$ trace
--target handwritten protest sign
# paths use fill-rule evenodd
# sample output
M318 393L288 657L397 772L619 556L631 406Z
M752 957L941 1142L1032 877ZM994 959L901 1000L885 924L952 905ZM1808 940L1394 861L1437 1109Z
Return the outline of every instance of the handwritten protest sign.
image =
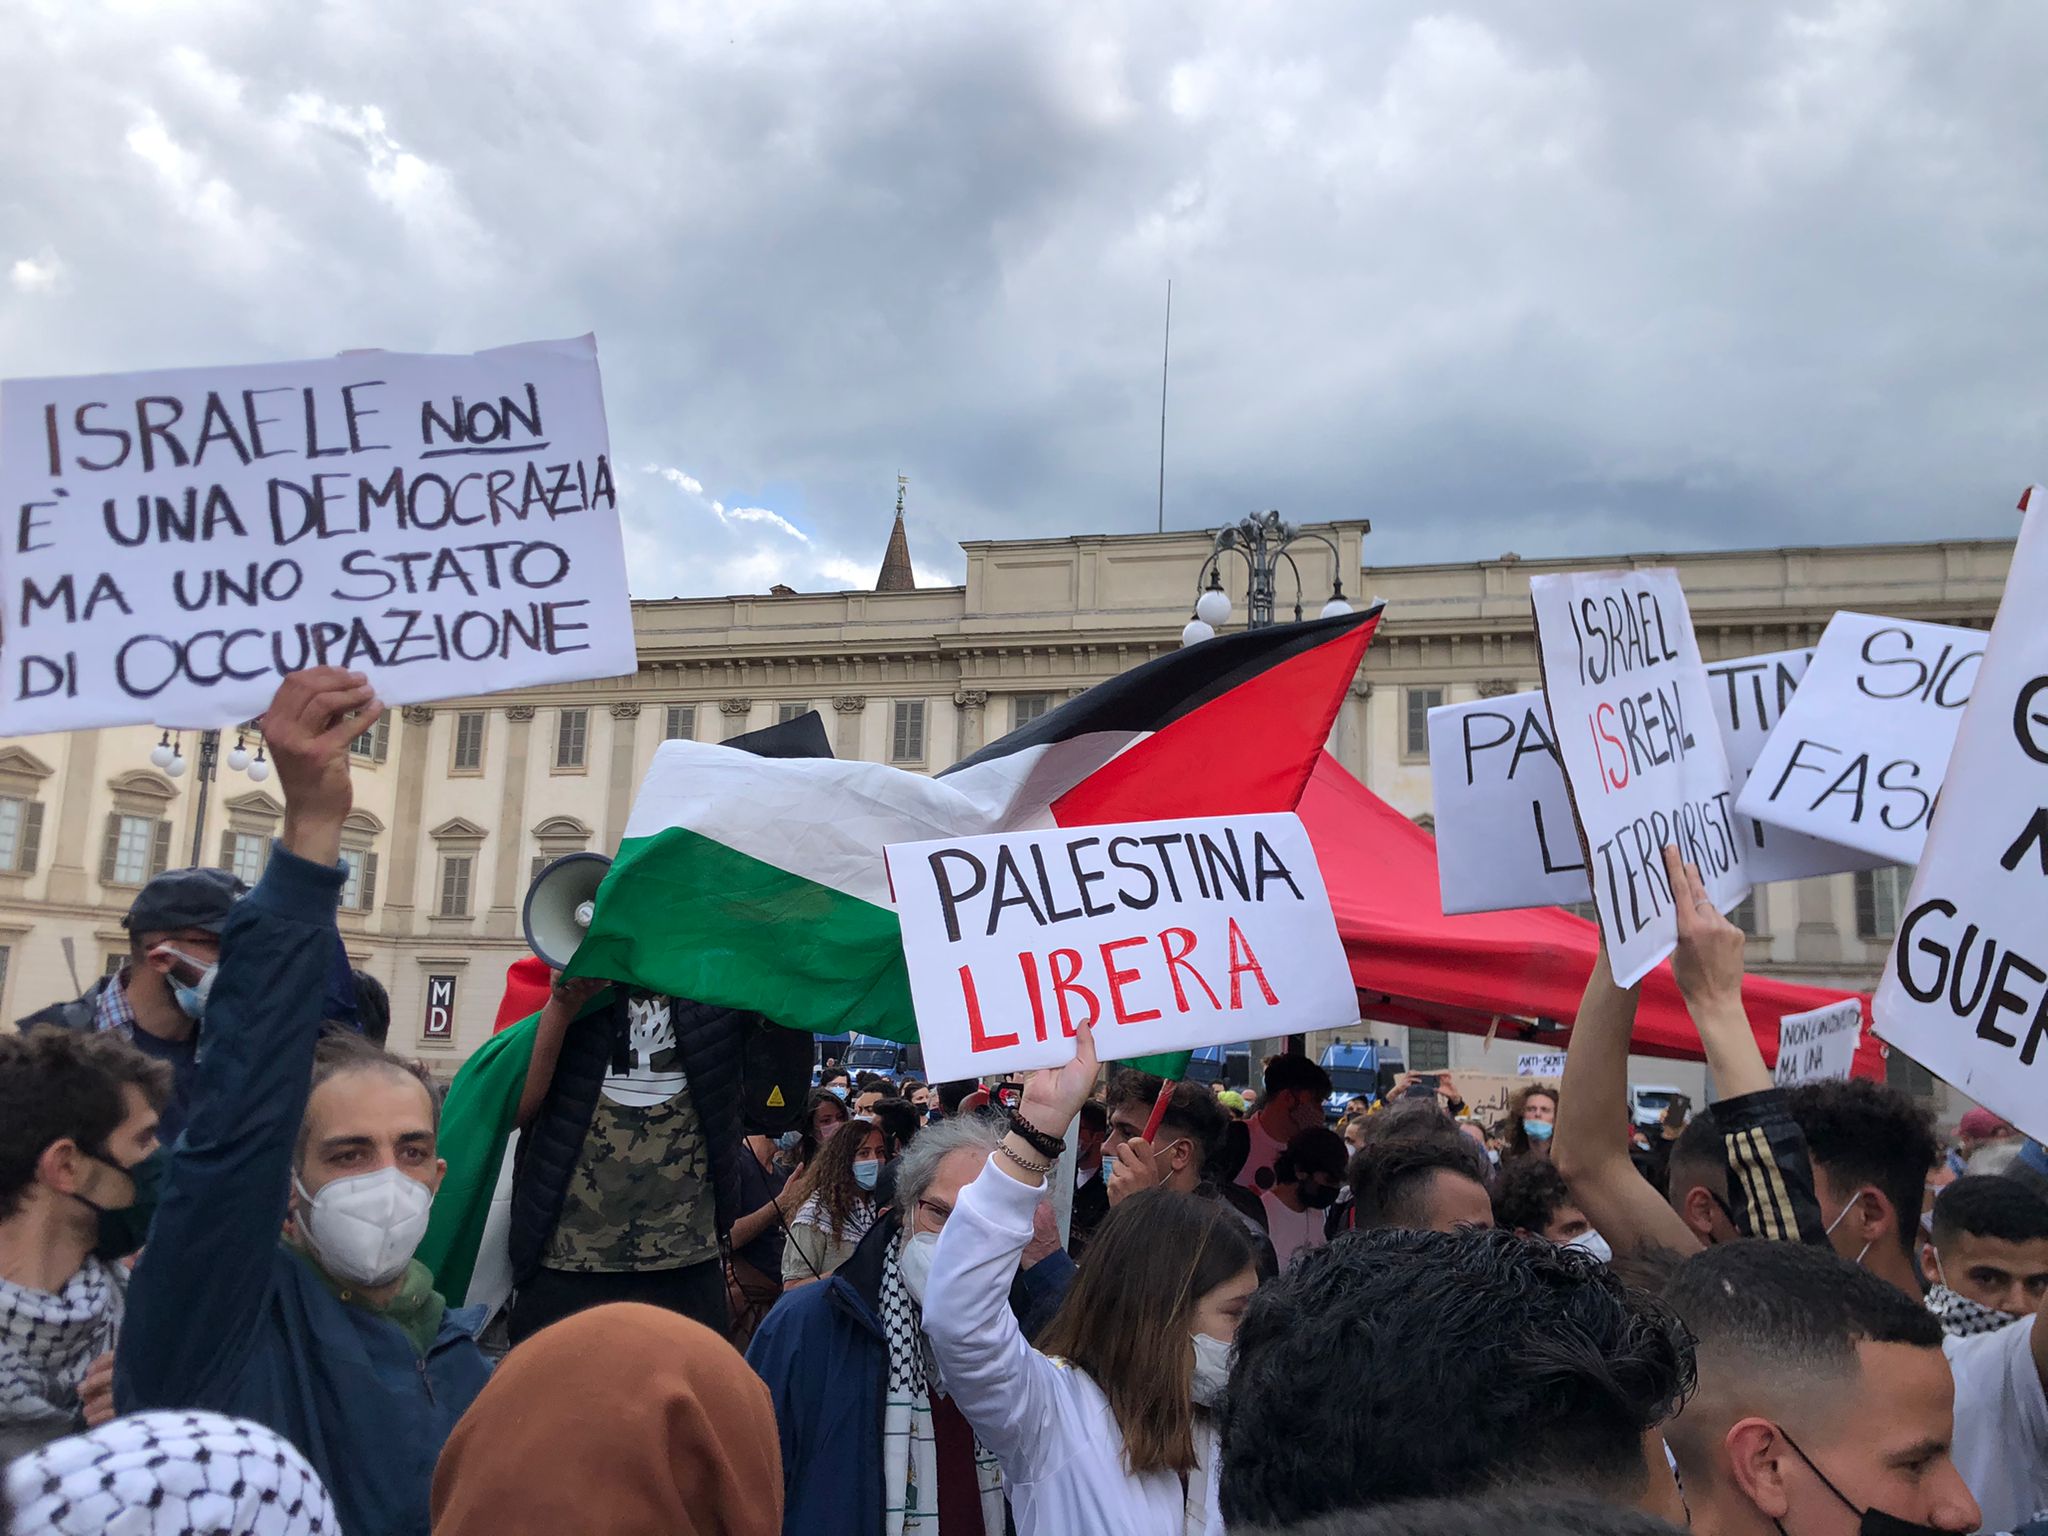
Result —
M1887 862L1916 863L1961 717L1983 658L1984 635L1972 630L1842 611L1829 622L1803 681L1758 755L1736 803L1742 816L1856 848Z
M386 704L633 672L636 657L594 341L588 336L462 356L362 353L306 362L0 383L0 588L6 603L0 670L0 732L21 733L132 723L222 727L260 714L286 671L333 664L368 673Z
M1083 1021L1096 1027L1101 1057L1114 1059L1351 1024L1358 1018L1356 994L1311 844L1297 817L1280 813L1020 832L892 845L886 850L927 1072L935 1081L1058 1064L1073 1058L1073 1033Z
M1853 997L1815 1010L1781 1017L1774 1081L1779 1086L1850 1077L1862 1025L1862 1004Z
M2048 1138L2048 1062L2041 1054L2048 1032L2048 753L2048 632L2036 607L2048 569L2048 496L2036 487L2021 531L2001 605L1953 745L1943 793L1873 1005L1874 1030L1880 1037L2036 1138Z
M1521 1077L1561 1077L1565 1067L1567 1051L1526 1052L1518 1054L1516 1076Z
M1661 850L1669 842L1700 869L1710 900L1725 913L1750 890L1743 839L1736 828L1728 768L1686 602L1675 572L1665 569L1537 576L1530 583L1542 668L1555 736L1589 852L1593 892L1613 971L1622 987L1632 986L1676 947L1676 923Z
M1449 914L1582 902L1592 894L1572 824L1569 794L1553 741L1544 694L1534 691L1437 707L1428 714L1436 842L1443 910ZM1739 791L1758 752L1791 698L1813 653L1797 649L1708 663L1705 671L1734 786ZM1876 867L1885 861L1872 855L1738 816L1752 885Z
M1534 1078L1516 1075L1460 1071L1455 1078L1457 1089L1466 1102L1466 1116L1489 1126L1502 1119L1515 1095L1533 1086L1548 1087L1554 1094L1558 1091L1560 1079L1555 1077Z

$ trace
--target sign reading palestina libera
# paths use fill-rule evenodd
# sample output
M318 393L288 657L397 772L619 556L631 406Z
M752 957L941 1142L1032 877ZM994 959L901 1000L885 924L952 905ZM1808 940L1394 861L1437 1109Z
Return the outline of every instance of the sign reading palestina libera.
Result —
M0 383L0 594L6 605L0 668L0 732L21 733L135 723L222 727L261 713L284 673L325 663L365 672L388 704L631 673L636 664L614 479L592 337L453 356L360 352L318 361Z
M1953 742L1938 805L1873 1005L1874 1033L2036 1138L2048 1138L2048 910L2048 631L2037 610L2048 576L2048 494L2035 486L2021 505L2028 507L1998 613Z
M1590 859L1593 893L1612 968L1619 985L1632 987L1676 947L1676 920L1661 849L1671 843L1699 869L1712 904L1725 913L1750 890L1744 841L1735 823L1729 765L1677 572L1666 569L1537 576L1530 585L1552 727Z
M1073 1058L1076 1028L1092 1025L1102 1059L1123 1059L1245 1039L1348 1025L1358 1018L1356 993L1312 846L1298 818L1289 812L1007 833L890 845L887 856L927 1073L936 1081L1056 1065Z

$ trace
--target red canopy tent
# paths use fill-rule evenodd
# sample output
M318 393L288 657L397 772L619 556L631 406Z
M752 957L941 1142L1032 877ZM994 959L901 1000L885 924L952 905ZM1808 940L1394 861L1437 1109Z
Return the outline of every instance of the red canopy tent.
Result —
M1597 926L1557 907L1452 916L1442 914L1434 838L1366 788L1325 752L1297 808L1313 842L1358 990L1362 1018L1478 1034L1497 1028L1497 1037L1554 1048L1564 1046L1598 948ZM1667 962L1644 981L1632 1047L1639 1054L1697 1060L1704 1054ZM1766 1061L1775 1064L1780 1017L1840 1001L1843 994L1751 975L1743 986L1746 1008ZM1864 1029L1855 1064L1857 1076L1883 1077L1882 1048L1869 1032L1869 996L1864 994Z

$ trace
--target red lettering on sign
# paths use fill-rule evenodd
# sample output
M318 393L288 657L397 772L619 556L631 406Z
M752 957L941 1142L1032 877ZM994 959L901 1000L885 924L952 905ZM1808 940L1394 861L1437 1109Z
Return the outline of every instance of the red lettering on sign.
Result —
M1088 1015L1082 1022L1092 1027L1097 1021L1100 1013L1099 999L1092 990L1076 983L1084 965L1080 953L1072 949L1057 949L1050 952L1048 959L1053 988L1064 1032L1070 1039L1076 1035L1077 1027L1070 1013L1069 996L1076 994L1087 999ZM1065 961L1065 975L1061 974Z
M1230 1008L1234 1010L1241 1008L1242 976L1248 973L1254 977L1267 1005L1276 1006L1279 1000L1270 985L1256 956L1234 918L1229 919L1229 960Z
M1036 1038L1041 1044L1047 1037L1045 1014L1035 954L1025 950L1018 957L1026 990L1031 1007Z
M990 1036L985 1032L977 992L969 965L961 965L959 971L970 1032L970 1050L977 1052L1005 1048L1019 1044L1019 1035L1013 1034Z
M1183 1013L1190 1011L1180 972L1185 971L1208 997L1211 1008L1221 1010L1222 1004L1216 993L1188 960L1196 945L1196 936L1193 931L1177 927L1162 931L1160 940L1179 1011ZM1175 949L1175 939L1181 940L1181 948Z
M1596 738L1596 755L1604 785L1608 792L1626 787L1629 781L1628 755L1623 743L1606 728L1606 720L1615 714L1612 704L1602 703L1588 722ZM1600 744L1603 740L1613 746L1622 766L1618 775L1606 765L1605 751Z
M1150 1021L1161 1017L1161 1011L1156 1008L1134 1013L1127 1011L1123 994L1123 986L1141 975L1137 969L1118 969L1114 954L1119 950L1145 944L1147 940L1142 935L1122 940L1107 942L1100 945L1103 965L1107 974L1107 985L1113 1014L1119 1026Z

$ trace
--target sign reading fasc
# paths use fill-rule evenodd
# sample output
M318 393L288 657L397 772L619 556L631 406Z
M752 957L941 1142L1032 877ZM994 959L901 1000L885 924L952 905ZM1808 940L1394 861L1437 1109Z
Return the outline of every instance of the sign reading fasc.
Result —
M1750 890L1745 843L1736 825L1728 765L1685 600L1675 571L1664 569L1536 576L1530 583L1540 656L1555 738L1590 854L1593 895L1618 984L1632 987L1676 947L1676 922L1661 849L1672 843L1699 869L1711 901L1725 913Z
M633 672L636 663L618 512L594 342L589 336L462 356L361 353L305 362L73 378L10 380L0 385L0 633L0 733L25 733L138 723L218 728L261 714L285 672L329 664L367 673L387 705Z
M453 1039L456 977L452 975L430 975L425 978L426 986L426 999L421 1038L428 1040L449 1040Z
M886 849L927 1073L936 1082L1070 1061L1078 1026L1094 1026L1104 1060L1352 1024L1358 1017L1356 993L1312 848L1297 816L1281 813L1033 831L893 845Z
M1773 826L1857 848L1886 862L1917 863L1961 717L1984 655L1984 636L1977 631L1843 611L1830 620L1803 681L1758 755L1737 803L1742 814Z
M1999 611L1948 761L1942 795L1873 1005L1874 1029L1879 1036L2035 1138L2048 1138L2048 912L2048 630L2034 607L2048 572L2048 492L2033 488Z

